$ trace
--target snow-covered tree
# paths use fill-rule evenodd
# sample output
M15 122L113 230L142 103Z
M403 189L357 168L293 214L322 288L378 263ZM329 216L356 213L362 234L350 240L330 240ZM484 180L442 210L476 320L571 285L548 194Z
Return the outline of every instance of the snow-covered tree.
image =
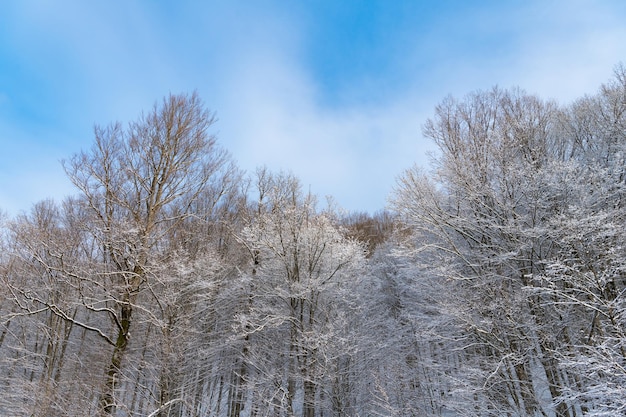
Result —
M350 337L349 316L356 313L357 301L351 294L351 289L356 286L364 265L364 249L362 245L343 236L330 213L316 211L314 196L303 194L297 179L287 175L273 175L262 172L266 176L259 194L258 213L251 224L242 231L241 240L250 252L251 265L245 279L249 281L249 306L237 316L246 341L244 354L249 401L245 407L255 407L250 412L270 413L276 415L312 417L344 410L345 415L352 415L348 404L350 392L343 392L342 384L347 376L344 371L355 350Z
M121 412L132 412L140 401L143 409L158 408L171 401L169 350L177 306L171 291L184 283L167 283L176 274L168 274L164 267L184 255L189 263L199 247L184 246L192 223L205 232L230 195L236 192L237 173L227 153L220 148L209 131L214 120L196 94L169 96L125 129L119 124L95 129L95 142L91 150L77 154L65 163L67 174L79 191L79 197L67 201L61 221L53 207L17 222L15 228L20 264L28 267L32 282L15 282L9 277L14 302L21 314L32 315L36 313L49 316L63 328L79 328L95 340L93 350L100 356L88 363L101 365L100 375L91 374L99 405L89 407L90 413L112 415ZM147 362L163 367L149 383L141 380ZM107 346L111 350L108 361L103 355ZM203 240L210 242L213 238L207 235Z
M554 137L552 127L559 112L555 105L519 91L503 91L496 88L491 91L471 94L463 102L448 98L437 107L434 118L426 122L424 132L438 144L440 154L434 157L434 171L431 177L414 168L400 178L394 199L394 207L413 232L417 251L437 259L430 273L448 282L451 295L445 304L445 313L454 317L464 332L456 337L464 341L467 371L465 380L459 380L454 396L466 396L468 402L475 398L473 413L496 415L505 410L522 415L533 415L539 412L554 412L551 398L558 395L559 382L551 379L553 375L550 353L554 348L541 332L547 314L540 299L529 297L523 289L532 284L531 277L542 269L542 260L548 255L551 246L540 235L554 202L543 194L545 170L551 170L562 153L561 142Z

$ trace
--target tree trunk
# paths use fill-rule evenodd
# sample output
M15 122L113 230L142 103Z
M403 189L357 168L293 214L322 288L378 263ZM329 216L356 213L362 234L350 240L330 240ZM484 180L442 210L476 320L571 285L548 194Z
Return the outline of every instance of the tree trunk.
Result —
M115 414L116 409L115 390L121 367L120 367L128 344L130 323L132 318L132 306L129 299L128 302L122 305L121 310L121 315L120 326L118 330L118 335L109 367L107 373L105 387L100 399L100 405L101 415L105 416Z
M305 380L304 383L304 396L303 413L303 417L315 417L315 403L316 385L313 381Z

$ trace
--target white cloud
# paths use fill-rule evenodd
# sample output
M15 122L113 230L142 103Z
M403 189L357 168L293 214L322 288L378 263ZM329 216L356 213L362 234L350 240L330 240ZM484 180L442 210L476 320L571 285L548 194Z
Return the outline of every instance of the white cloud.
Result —
M394 177L420 157L419 123L412 97L394 97L394 101L343 108L327 108L320 106L315 82L309 78L307 72L288 56L275 54L282 49L274 47L245 57L238 63L238 67L225 82L225 86L236 93L226 97L225 110L220 110L221 136L225 138L234 155L245 168L252 171L256 166L267 165L272 169L292 171L315 193L334 196L340 205L352 210L371 210L382 209Z
M271 3L246 7L227 2L204 5L184 3L170 9L150 7L149 3L99 4L68 2L72 7L61 8L52 0L16 9L13 27L20 63L43 83L41 114L41 128L52 119L49 131L25 128L21 121L4 119L5 131L22 132L9 140L46 141L66 157L92 143L92 124L132 120L166 94L197 89L210 108L218 113L219 139L247 171L261 165L292 171L318 195L332 194L346 209L381 209L398 173L415 163L426 164L426 153L433 146L421 138L420 128L437 103L450 93L458 96L497 84L505 88L516 85L545 98L556 98L563 102L597 90L598 86L610 78L613 66L626 54L626 29L622 22L623 13L616 13L611 3L532 2L515 10L503 5L476 10L468 15L446 10L426 27L404 23L392 48L398 54L375 81L361 76L340 92L367 100L348 99L329 104L327 93L306 63L307 33L302 11ZM21 180L19 188L33 190L26 198L32 203L49 195L67 195L66 183L53 174L44 174L45 163L24 164L24 170L34 174ZM15 97L1 91L0 107L15 106ZM42 161L46 152L34 150L32 161ZM13 198L5 189L0 206ZM374 85L381 89L389 81L389 91L371 91ZM51 163L60 172L56 156Z
M615 65L626 56L626 27L623 23L623 14L614 9L621 7L618 2L611 5L604 2L566 1L546 4L542 19L541 31L531 31L529 36L520 35L522 41L519 48L516 67L510 74L519 79L518 83L531 92L546 98L553 98L564 104L568 103L586 94L594 94L601 84L609 80ZM535 5L535 12L541 6Z

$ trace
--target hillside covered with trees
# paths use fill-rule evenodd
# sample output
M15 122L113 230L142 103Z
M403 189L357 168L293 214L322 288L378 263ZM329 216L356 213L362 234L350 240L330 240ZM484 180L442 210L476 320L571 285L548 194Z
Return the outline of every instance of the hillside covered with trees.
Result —
M0 416L250 417L255 416L520 416L537 417L617 416L626 414L626 68L618 65L613 76L597 93L564 106L515 89L479 91L462 98L444 98L423 126L423 134L438 146L429 168L408 168L398 179L385 212L349 214L303 190L296 176L262 168L245 174L210 133L215 120L196 94L169 95L126 127L118 123L96 128L92 147L68 158L62 166L78 192L61 202L38 201L28 213L0 220Z

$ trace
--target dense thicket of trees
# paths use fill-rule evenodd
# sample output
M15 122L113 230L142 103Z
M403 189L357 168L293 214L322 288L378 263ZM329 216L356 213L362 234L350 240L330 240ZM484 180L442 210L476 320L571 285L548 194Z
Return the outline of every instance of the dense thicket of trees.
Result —
M439 146L432 173L425 174L416 168L407 171L400 179L392 204L409 233L413 274L432 282L447 294L436 302L438 319L446 325L436 326L436 340L447 340L441 349L455 358L446 371L449 391L442 402L462 415L547 415L566 416L589 415L621 415L624 411L624 288L623 206L626 99L626 71L618 66L616 77L595 96L582 98L566 109L518 91L493 90L469 95L463 102L448 98L437 107L434 118L425 123L425 134ZM423 267L423 259L433 259Z
M15 218L0 217L0 414L19 416L352 416L614 416L626 413L626 162L626 68L618 66L612 79L593 94L564 107L518 90L494 89L442 100L424 126L424 135L438 145L430 169L410 168L399 177L387 211L376 213L345 213L333 206L321 207L312 193L305 193L296 177L262 168L251 174L242 173L209 132L215 120L196 95L171 95L127 126L96 127L94 146L63 163L78 193L61 202L43 201Z

